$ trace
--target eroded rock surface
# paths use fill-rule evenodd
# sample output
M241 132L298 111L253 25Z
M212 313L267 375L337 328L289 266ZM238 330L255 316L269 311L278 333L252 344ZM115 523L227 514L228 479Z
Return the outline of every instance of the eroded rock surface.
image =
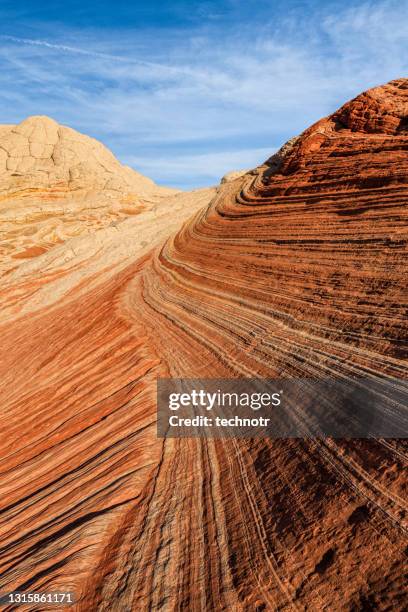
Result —
M46 116L32 116L15 126L0 126L0 272L17 267L21 262L36 257L72 237L89 234L131 215L137 215L166 198L176 194L176 190L160 187L151 180L128 167L121 165L109 150L99 142L68 127L62 126Z
M389 375L407 379L405 262L407 253L408 136L403 125L408 115L408 80L402 79L361 95L330 117L316 123L255 171L223 184L211 201L188 220L180 213L181 228L154 249L119 255L114 266L96 255L49 259L42 285L70 282L58 301L35 302L40 282L35 268L11 274L1 296L9 318L2 327L1 416L1 590L72 589L78 595L77 610L245 610L406 610L404 571L406 535L406 444L401 440L180 440L156 438L156 377L326 376L331 373L345 377Z

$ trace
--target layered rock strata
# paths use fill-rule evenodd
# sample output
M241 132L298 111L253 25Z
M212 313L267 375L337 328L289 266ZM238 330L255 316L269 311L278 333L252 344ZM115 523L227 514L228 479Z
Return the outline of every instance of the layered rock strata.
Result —
M2 333L1 542L1 591L67 589L77 592L76 610L247 610L406 610L404 559L406 539L406 443L402 440L243 440L157 439L155 405L156 377L257 377L389 375L406 380L406 284L408 164L408 80L402 79L364 93L309 129L256 170L224 183L209 203L154 249L137 253L121 267L70 259L71 272L77 264L84 273L57 302L35 303L29 289L38 290L35 271L12 279L1 297L14 303ZM44 282L59 283L60 261L56 258Z

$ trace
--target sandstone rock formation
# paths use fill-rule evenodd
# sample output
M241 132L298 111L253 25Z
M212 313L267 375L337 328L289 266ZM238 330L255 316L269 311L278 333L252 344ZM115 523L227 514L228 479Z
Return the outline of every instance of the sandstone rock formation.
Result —
M111 233L87 257L80 248L65 262L65 250L53 258L53 251L9 275L0 297L8 319L2 326L1 437L0 591L70 589L77 594L76 610L195 610L331 610L405 610L407 605L404 560L406 530L406 443L402 440L245 440L157 439L155 409L157 377L327 376L328 372L346 377L390 375L406 380L406 282L408 166L408 79L401 79L361 95L304 132L259 168L223 185L210 202L183 224L187 212L180 213L181 228L155 248L126 253L117 248L113 263L98 254L110 252ZM46 291L48 283L59 296L54 302ZM40 261L46 262L46 273L38 279Z
M177 192L172 189L160 187L151 180L128 167L121 165L107 148L97 141L59 124L45 116L33 116L14 126L0 126L0 231L2 236L0 244L0 271L16 267L23 261L39 255L74 236L89 234L131 215L136 215Z
M247 170L238 170L234 171L231 171L224 175L221 180L221 184L225 184L226 183L234 180L241 177L242 176L248 172Z

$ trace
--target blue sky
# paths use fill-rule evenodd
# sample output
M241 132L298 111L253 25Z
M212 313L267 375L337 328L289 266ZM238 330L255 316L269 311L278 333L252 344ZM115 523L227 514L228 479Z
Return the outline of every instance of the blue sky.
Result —
M222 175L229 170L252 167L262 162L286 140L364 89L408 74L408 0L347 1L325 0L207 0L163 0L159 1L115 0L3 1L0 6L0 123L17 123L28 115L44 114L101 140L124 162L160 183L187 189L217 183Z

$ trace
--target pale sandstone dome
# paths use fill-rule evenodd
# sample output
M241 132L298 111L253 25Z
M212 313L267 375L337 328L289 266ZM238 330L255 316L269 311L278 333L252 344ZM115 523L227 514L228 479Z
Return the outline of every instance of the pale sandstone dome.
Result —
M141 196L148 195L152 192L162 190L152 180L126 166L123 166L103 144L68 127L60 125L51 118L44 116L31 116L15 126L0 126L0 192L10 192L16 189L37 187L48 188L59 186L65 186L72 190L82 189L103 190L136 193Z
M68 127L60 125L51 118L44 116L32 116L17 125L0 125L0 252L0 272L13 269L23 261L31 259L72 238L93 233L130 216L139 215L180 192L174 189L158 186L150 179L130 168L121 164L103 144Z

